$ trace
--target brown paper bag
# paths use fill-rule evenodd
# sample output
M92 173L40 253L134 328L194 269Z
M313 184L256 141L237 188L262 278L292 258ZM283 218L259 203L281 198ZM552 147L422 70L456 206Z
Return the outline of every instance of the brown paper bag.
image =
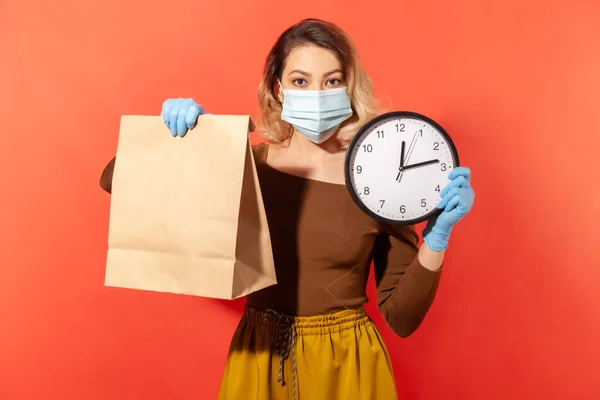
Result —
M196 127L181 138L171 136L161 117L149 116L122 116L112 187L107 261L105 281L106 286L174 293L224 299L233 299L276 284L276 278L269 232L248 132L255 128L249 116L201 115Z

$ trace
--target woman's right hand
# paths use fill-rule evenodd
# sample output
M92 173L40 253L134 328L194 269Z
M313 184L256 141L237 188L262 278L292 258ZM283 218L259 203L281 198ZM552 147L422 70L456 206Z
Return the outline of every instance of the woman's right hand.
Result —
M168 99L164 101L161 114L167 127L170 129L172 136L178 136L182 137L186 134L188 129L192 129L196 125L198 117L204 113L203 107L190 98L177 98L175 99Z

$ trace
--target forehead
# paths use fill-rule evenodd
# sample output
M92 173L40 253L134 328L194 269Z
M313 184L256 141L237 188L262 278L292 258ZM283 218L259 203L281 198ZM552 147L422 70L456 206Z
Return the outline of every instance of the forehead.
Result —
M337 69L341 69L342 65L333 51L312 45L301 45L303 46L298 46L292 50L286 59L283 71L284 75L293 70L300 70L316 74L323 73Z

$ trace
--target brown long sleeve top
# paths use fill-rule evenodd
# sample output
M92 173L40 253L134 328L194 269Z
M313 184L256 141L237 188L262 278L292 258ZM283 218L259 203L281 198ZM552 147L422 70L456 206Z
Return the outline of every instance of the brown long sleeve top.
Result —
M378 306L387 323L396 334L405 338L416 330L430 308L438 287L441 271L432 271L421 265L418 259L418 236L413 226L393 227L375 221L362 212L352 200L344 185L307 179L274 169L266 163L268 146L261 144L253 147L261 189L271 237L278 283L246 296L248 305L260 309L270 309L290 315L311 315L334 312L359 306L367 302L366 287L370 266L373 261L376 282ZM110 194L115 158L104 169L100 182L102 188Z

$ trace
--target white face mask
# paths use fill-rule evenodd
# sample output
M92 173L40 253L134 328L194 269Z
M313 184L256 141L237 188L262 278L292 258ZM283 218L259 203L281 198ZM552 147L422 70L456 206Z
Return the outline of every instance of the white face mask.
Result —
M346 87L323 90L297 90L283 89L283 108L281 118L292 125L302 134L315 143L319 144L329 139L343 122L353 115L350 99Z

